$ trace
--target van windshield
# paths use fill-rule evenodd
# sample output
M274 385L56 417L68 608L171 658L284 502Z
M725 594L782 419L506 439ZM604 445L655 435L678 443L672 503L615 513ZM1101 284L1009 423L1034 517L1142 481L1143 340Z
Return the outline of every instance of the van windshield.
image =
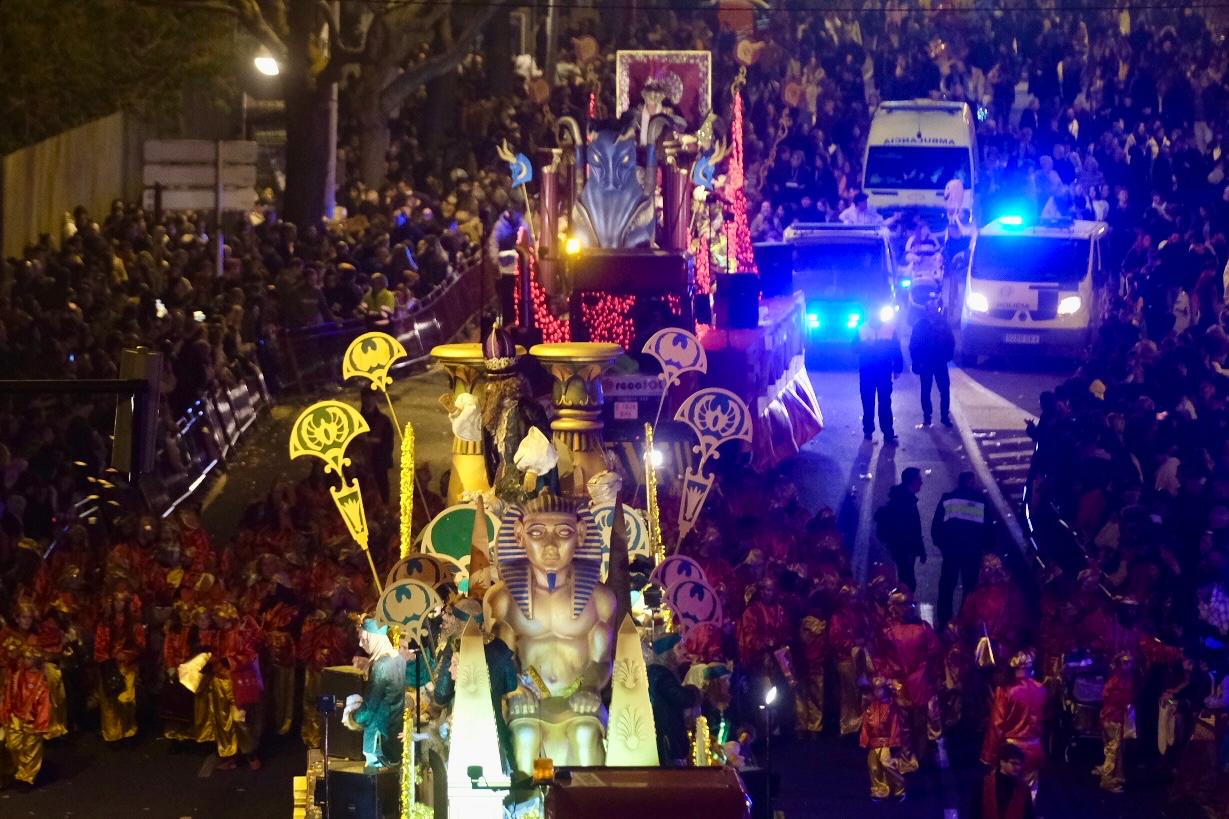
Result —
M865 188L872 189L942 190L953 179L958 177L962 179L966 187L970 187L971 175L969 149L959 147L900 146L871 146L868 152L865 177Z
M794 286L803 292L808 299L832 300L849 299L883 299L890 293L889 266L884 245L880 242L838 242L840 243L804 244L794 247Z
M977 239L973 259L972 277L985 280L1069 284L1073 286L1079 283L1088 272L1091 242L1087 239L1070 239L1027 236L982 236Z

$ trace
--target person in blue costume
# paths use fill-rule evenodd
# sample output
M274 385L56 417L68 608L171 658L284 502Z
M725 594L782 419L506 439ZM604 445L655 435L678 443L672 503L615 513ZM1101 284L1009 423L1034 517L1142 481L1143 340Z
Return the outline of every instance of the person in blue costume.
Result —
M355 658L355 665L365 669L367 681L364 695L351 695L347 699L343 715L343 723L350 730L363 730L363 750L367 765L371 767L385 767L397 764L400 760L402 749L400 737L403 725L405 703L406 661L392 644L388 636L388 626L369 618L364 620L359 631L359 648L368 655L364 658Z

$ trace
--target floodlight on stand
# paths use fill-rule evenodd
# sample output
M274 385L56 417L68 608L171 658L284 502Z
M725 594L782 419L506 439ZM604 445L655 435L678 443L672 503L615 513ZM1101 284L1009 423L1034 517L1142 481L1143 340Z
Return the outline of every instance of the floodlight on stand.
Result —
M778 688L774 685L769 688L764 697L764 704L767 706L771 706L776 700L778 693Z

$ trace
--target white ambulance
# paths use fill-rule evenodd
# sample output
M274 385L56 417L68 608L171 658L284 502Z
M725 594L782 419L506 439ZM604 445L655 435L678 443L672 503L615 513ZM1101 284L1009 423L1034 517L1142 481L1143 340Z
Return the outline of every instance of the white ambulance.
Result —
M960 310L960 360L964 366L975 364L981 354L1035 355L1039 353L1078 356L1092 340L1104 310L1105 289L1102 248L1109 227L1103 222L1078 220L1046 221L1030 224L1021 216L1003 216L982 227L972 241L970 262Z
M870 127L863 169L863 190L867 193L869 204L886 217L901 210L917 210L937 230L946 224L949 204L945 194L959 195L966 225L975 223L972 193L977 183L978 158L975 117L966 103L918 99L902 101L883 101L876 109Z

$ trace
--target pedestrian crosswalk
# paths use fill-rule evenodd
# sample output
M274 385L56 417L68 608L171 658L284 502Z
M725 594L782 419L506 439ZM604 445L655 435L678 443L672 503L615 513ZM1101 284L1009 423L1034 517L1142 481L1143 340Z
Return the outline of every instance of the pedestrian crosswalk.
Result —
M974 429L972 433L981 455L1004 498L1013 509L1018 508L1022 502L1035 443L1020 428L1014 429Z

